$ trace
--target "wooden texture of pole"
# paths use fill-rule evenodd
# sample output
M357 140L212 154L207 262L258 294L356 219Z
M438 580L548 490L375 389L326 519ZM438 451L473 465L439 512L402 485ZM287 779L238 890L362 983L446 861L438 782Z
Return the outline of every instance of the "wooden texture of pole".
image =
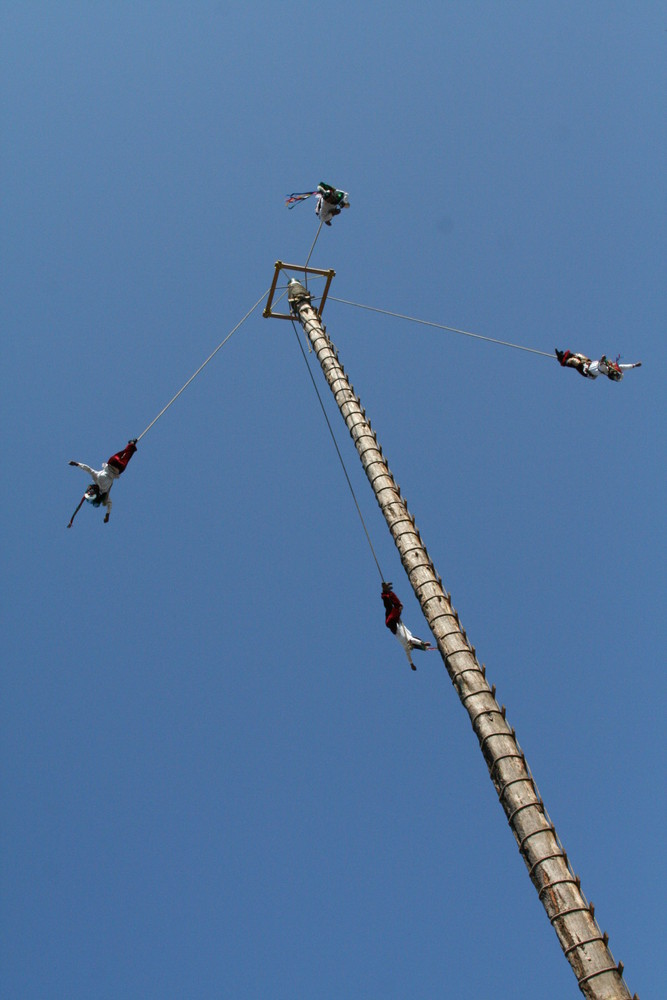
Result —
M585 898L543 802L515 734L506 719L505 706L500 706L479 662L422 541L419 532L390 470L368 419L304 287L293 279L287 292L292 310L304 329L356 447L368 479L392 535L405 570L428 623L457 694L469 717L505 814L538 895L578 981L582 993L590 1000L631 1000L622 974L623 964L616 964L607 946L607 934L603 935L594 917L594 908Z

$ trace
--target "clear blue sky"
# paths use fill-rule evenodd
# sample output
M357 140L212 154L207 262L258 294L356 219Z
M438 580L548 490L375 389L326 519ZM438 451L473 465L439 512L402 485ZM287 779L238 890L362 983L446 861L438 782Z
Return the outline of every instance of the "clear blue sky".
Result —
M379 579L289 323L264 320L259 309L148 434L115 491L111 523L89 506L64 530L86 483L69 459L98 465L146 426L270 284L275 259L303 262L317 229L311 201L288 213L283 196L326 180L349 191L352 208L321 234L311 263L337 270L331 294L551 352L555 346L644 362L620 384L586 381L548 359L328 303L324 317L437 567L526 753L545 803L631 989L648 1000L664 988L664 518L665 120L667 17L658 2L263 3L8 3L1 14L3 475L2 855L0 993L11 1000L383 998L557 1000L580 995L508 828L468 721L437 655L421 655L415 675L383 623ZM344 427L326 399L381 565L405 603L405 621L418 633L426 627Z

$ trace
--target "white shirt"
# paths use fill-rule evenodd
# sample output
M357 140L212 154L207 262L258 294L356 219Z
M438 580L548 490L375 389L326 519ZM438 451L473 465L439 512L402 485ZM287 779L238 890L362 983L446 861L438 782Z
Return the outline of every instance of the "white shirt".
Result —
M100 471L95 470L83 463L77 463L77 466L90 475L94 483L99 487L101 494L106 495L106 500L103 502L109 514L112 507L112 503L108 495L113 483L120 473L114 468L105 463Z
M320 192L317 196L315 212L320 219L325 223L333 218L337 214L339 214L341 209L349 204L347 193L342 192L343 198L336 204L332 204L325 199L324 195Z

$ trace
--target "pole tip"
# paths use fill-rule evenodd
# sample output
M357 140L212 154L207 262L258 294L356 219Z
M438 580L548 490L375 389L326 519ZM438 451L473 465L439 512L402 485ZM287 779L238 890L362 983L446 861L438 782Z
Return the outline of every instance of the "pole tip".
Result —
M305 300L310 301L311 295L301 282L294 278L290 278L288 282L288 301L291 303L297 303Z

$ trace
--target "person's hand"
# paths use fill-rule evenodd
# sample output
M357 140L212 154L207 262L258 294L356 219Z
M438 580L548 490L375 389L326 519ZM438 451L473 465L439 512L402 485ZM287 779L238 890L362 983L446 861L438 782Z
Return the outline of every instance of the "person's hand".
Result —
M104 522L105 524L108 523L109 519L110 516L108 512L107 513L104 518Z
M78 464L76 461L72 460L68 463L71 466L77 466Z

